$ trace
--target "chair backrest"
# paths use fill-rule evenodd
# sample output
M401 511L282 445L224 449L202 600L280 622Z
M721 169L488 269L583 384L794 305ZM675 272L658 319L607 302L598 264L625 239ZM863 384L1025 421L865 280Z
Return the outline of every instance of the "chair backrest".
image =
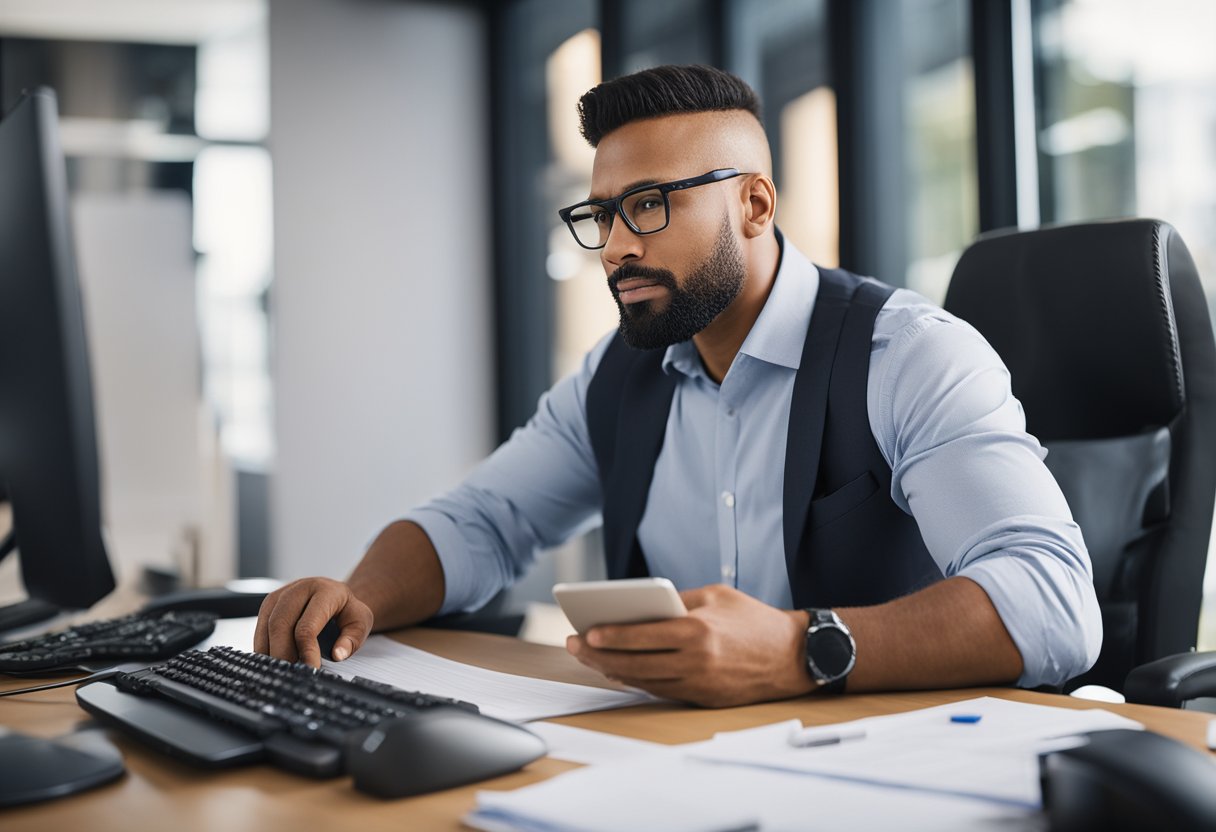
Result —
M1119 690L1132 666L1194 648L1216 491L1216 350L1208 309L1193 260L1174 228L1156 220L1122 220L983 236L965 251L954 272L944 307L980 330L1011 371L1013 391L1024 407L1028 430L1049 449L1047 463L1059 481L1089 546L1105 631L1102 654L1094 668L1068 686L1096 682Z

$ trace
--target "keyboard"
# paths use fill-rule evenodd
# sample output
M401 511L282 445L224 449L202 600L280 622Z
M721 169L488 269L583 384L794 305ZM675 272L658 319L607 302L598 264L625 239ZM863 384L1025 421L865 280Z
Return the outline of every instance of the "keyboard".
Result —
M73 667L82 663L139 661L144 660L155 661L169 657L197 644L213 632L217 616L210 613L173 611L151 614L138 614L77 625L61 631L0 645L0 672L17 673Z
M404 690L361 677L347 679L329 671L228 647L214 647L206 651L190 650L145 670L121 673L106 682L99 682L77 689L77 701L89 712L120 727L165 752L206 767L223 767L267 759L283 769L315 777L332 777L346 772L345 752L351 741L382 722L447 707L476 716L478 707L462 701Z

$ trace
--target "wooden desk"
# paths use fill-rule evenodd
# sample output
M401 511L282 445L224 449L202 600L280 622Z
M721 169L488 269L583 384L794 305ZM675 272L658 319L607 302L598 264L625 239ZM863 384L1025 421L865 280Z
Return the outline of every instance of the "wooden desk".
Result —
M348 778L317 782L262 765L218 772L201 771L156 753L117 732L109 733L124 755L129 773L116 783L58 801L0 811L0 826L7 832L78 830L251 832L356 829L361 832L459 829L459 819L472 808L477 789L514 789L575 767L571 764L545 758L512 775L472 786L412 799L383 801L354 792ZM747 728L793 717L814 725L915 709L985 695L1033 703L1082 708L1096 704L1064 697L1001 688L849 696L819 700L809 698L722 710L706 710L667 705L653 705L561 718L560 723L667 743L680 743L709 738L715 731ZM490 635L416 629L395 634L399 641L471 664L538 677L611 687L602 677L580 665L563 650ZM72 688L0 700L0 725L31 734L49 737L96 725L75 703ZM1109 709L1141 722L1152 729L1204 749L1208 714L1144 706L1112 704ZM23 686L29 682L0 676L0 690Z

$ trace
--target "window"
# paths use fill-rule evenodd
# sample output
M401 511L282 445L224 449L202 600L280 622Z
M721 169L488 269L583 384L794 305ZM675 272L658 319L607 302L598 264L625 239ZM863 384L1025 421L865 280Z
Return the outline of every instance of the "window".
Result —
M763 101L766 131L773 151L774 177L778 190L777 223L789 241L816 263L832 268L840 264L840 227L837 136L837 102L832 80L824 2L762 2L751 0L742 11L752 19L737 49L742 56L738 70L751 82ZM746 55L755 54L759 63L757 78L747 78Z
M1176 227L1193 255L1212 310L1216 314L1216 225L1212 222L1216 191L1216 56L1210 48L1210 33L1216 29L1216 5L1204 0L1042 0L1036 3L1036 72L1038 89L1038 151L1043 222L1069 222L1134 215L1162 218ZM1216 649L1216 551L1209 554L1198 649Z
M550 55L546 63L547 110L552 157L544 179L550 184L549 205L545 218L549 225L546 273L554 281L555 299L553 378L557 379L575 370L585 354L602 336L617 324L617 310L607 290L600 261L579 247L557 215L557 209L586 199L589 192L594 152L578 132L577 101L586 90L599 83L601 59L599 31L586 29L571 36Z
M904 152L906 184L905 189L908 253L906 285L938 303L942 301L957 259L979 230L976 161L975 90L967 27L969 16L963 0L913 0L905 4L903 116L906 128Z

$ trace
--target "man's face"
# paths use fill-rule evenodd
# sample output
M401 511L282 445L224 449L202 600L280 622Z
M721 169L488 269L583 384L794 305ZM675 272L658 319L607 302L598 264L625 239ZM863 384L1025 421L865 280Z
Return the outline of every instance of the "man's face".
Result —
M626 263L608 274L608 285L618 306L620 317L619 329L627 345L636 349L657 349L688 340L709 325L742 291L745 273L744 263L728 217L724 216L718 237L707 259L680 279L671 270Z
M742 292L746 271L730 211L739 191L736 179L669 194L671 219L666 229L650 235L637 235L617 216L605 246L600 252L609 286L620 312L620 333L629 346L640 349L662 348L686 340L706 328ZM735 164L705 141L705 132L713 126L710 113L664 117L628 124L605 136L597 148L591 192L593 198L611 198L641 183L657 183L692 177Z

